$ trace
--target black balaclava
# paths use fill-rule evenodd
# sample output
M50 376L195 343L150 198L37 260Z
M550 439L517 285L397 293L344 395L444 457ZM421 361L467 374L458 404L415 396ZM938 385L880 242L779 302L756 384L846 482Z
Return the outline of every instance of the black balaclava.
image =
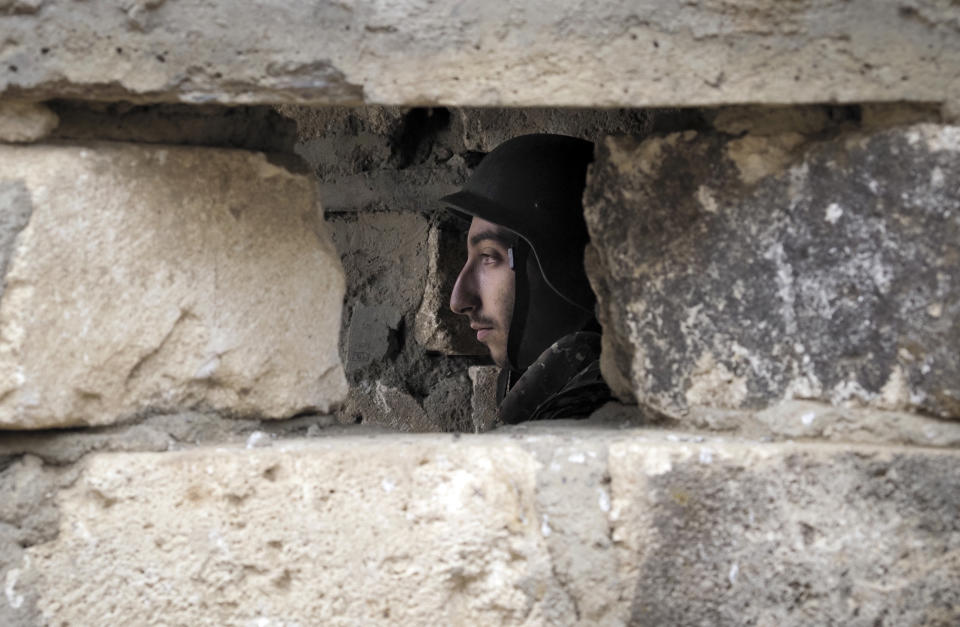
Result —
M521 373L559 338L581 330L593 320L595 299L583 268L583 258L588 236L583 216L582 200L587 168L593 157L593 144L584 140L560 135L535 134L517 137L502 144L484 158L462 190L440 200L451 209L495 223L517 234L519 242L512 248L516 284L513 314L508 336L507 354L510 372Z

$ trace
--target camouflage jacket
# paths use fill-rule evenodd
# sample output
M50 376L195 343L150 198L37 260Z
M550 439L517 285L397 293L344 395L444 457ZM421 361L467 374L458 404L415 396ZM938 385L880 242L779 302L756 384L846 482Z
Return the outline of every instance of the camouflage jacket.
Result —
M599 366L600 346L600 334L593 332L578 332L563 337L548 348L526 371L519 373L505 369L500 374L497 393L499 423L513 424L529 420L544 420L587 416L612 398L610 389L602 379Z

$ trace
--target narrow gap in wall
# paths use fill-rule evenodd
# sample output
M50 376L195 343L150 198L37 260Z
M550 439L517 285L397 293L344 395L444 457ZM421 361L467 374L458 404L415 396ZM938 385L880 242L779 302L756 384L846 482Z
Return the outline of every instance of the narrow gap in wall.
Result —
M438 199L461 188L489 152L510 138L529 133L557 133L599 142L612 135L638 139L684 132L717 133L738 137L748 133L792 132L825 137L844 130L939 118L938 106L885 104L647 109L504 108L364 106L360 107L140 105L59 100L48 104L61 120L52 138L63 142L97 140L232 147L265 151L273 163L311 173L316 178L327 224L345 269L347 282L340 337L340 353L350 386L349 397L335 418L342 423L360 422L413 431L478 431L489 427L496 368L463 319L448 309L449 293L465 257L465 225L443 209Z
M789 132L825 135L898 117L924 119L938 114L934 107L885 105L821 105L793 107L750 107L651 109L477 108L437 107L278 107L279 112L297 122L298 132L294 150L309 163L319 182L327 220L345 267L348 284L341 337L341 353L352 389L340 419L416 431L475 431L489 427L490 400L496 369L463 320L446 309L450 291L464 258L465 230L438 204L438 199L461 188L488 152L510 138L529 133L559 133L598 142L609 136L647 137L689 131L731 134ZM487 397L486 408L473 401Z

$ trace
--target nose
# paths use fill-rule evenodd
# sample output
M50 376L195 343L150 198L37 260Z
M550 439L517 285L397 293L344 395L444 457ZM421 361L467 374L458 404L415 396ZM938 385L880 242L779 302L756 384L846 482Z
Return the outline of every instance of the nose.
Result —
M480 300L475 281L469 269L469 262L463 268L457 278L450 296L450 309L455 313L465 315L478 309L480 304Z

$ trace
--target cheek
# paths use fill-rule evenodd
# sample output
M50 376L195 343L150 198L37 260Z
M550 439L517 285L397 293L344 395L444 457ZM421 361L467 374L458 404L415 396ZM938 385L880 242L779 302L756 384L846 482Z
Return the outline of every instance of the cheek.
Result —
M498 310L505 325L509 325L512 315L515 296L515 282L513 270L508 270L508 274L504 276L498 287Z

